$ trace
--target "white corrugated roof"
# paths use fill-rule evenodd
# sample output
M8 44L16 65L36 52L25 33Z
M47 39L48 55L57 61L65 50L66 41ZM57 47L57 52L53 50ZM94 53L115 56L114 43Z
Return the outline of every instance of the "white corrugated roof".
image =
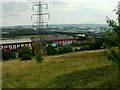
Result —
M16 39L12 40L0 40L0 44L7 44L18 43L31 42L31 40L29 39Z

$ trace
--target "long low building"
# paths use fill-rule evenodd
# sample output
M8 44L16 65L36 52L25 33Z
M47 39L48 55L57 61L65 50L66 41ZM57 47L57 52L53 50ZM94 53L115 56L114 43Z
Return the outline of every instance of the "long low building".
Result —
M59 46L68 45L72 45L70 44L75 43L79 41L71 36L63 35L45 35L47 36L42 36L38 38L25 39L21 39L7 40L0 40L0 44L1 48L6 49L10 50L8 49L16 50L22 47L26 46L30 46L31 48L32 44L33 46L35 42L50 42L55 43Z

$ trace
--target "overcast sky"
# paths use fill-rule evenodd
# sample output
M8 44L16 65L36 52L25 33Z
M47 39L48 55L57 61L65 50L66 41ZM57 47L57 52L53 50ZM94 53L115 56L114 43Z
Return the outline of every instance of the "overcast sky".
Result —
M92 24L105 24L105 17L107 16L111 18L115 19L116 16L115 15L112 11L117 5L119 0L41 0L42 1L48 3L49 7L49 9L47 10L43 9L45 13L46 12L49 12L51 16L52 17L48 20L45 17L45 21L47 20L48 23L51 24ZM4 0L3 2L2 0L2 6L0 3L0 5L2 8L2 15L0 15L0 20L2 17L2 22L3 26L6 25L17 25L32 24L35 20L36 19L31 20L31 14L35 13L33 12L36 12L31 9L33 4L40 0L36 0L19 0L19 3L18 0Z

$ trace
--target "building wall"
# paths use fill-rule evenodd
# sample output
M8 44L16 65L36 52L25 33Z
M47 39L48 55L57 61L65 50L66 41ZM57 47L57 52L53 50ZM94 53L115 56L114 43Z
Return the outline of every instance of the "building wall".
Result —
M8 49L8 48L12 50L17 50L22 47L27 46L32 47L32 44L33 46L35 42L26 42L22 43L16 43L4 44L0 45L0 47L4 49ZM60 46L69 44L70 46L72 43L79 42L75 39L66 39L64 40L59 40L45 41L42 42L52 42L56 43Z

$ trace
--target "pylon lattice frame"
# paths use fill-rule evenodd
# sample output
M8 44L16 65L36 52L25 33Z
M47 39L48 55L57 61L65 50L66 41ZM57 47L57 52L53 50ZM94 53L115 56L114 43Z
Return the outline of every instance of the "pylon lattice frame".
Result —
M47 3L44 3L40 1L39 2L35 4L32 6L32 10L35 10L35 6L37 10L37 13L31 15L31 20L33 16L37 16L37 21L33 23L33 27L37 26L37 29L43 30L41 29L48 27L48 23L46 22L44 22L43 16L48 15L48 18L50 18L50 14L48 13L44 13L42 8L43 8L44 5L46 10L47 8L48 10L48 6Z

